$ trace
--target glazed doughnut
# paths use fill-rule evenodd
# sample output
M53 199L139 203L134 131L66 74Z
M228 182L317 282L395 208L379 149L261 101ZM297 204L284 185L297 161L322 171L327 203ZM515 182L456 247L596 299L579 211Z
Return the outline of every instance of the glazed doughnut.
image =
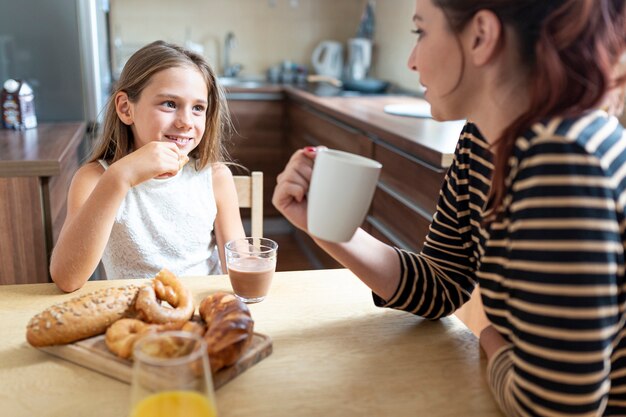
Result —
M147 285L139 290L135 307L139 311L141 318L150 323L164 324L167 323L176 323L182 325L188 321L192 317L194 310L193 300L191 292L183 286L179 279L173 273L163 268L155 277L152 285ZM160 301L165 301L174 308L169 308L160 303Z
M175 323L159 325L155 324L149 324L137 319L124 318L117 321L108 328L105 335L105 344L110 351L120 357L126 359L131 359L133 354L133 349L136 342L145 336L153 333L171 330L180 330L190 332L203 336L207 328L203 324L195 321L188 321L182 325ZM167 355L167 351L155 355L163 357Z
M201 316L206 322L208 327L205 335L211 368L213 373L224 367L234 364L241 356L252 340L254 323L249 310L245 303L238 299L232 294L224 292L218 292L207 297L201 302L199 310Z
M156 331L156 325L150 325L138 319L120 319L111 325L107 330L105 336L105 343L108 349L113 353L122 358L127 359L131 358L134 345L139 338L145 335L152 333Z
M52 306L31 318L27 326L26 339L33 346L38 347L69 343L104 333L108 326L112 323L122 318L131 316L135 314L134 305L140 287L133 285L123 287L107 288L86 294Z

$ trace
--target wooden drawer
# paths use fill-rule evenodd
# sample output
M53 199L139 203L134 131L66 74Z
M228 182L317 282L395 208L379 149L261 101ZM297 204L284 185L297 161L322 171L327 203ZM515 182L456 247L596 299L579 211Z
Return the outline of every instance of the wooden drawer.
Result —
M285 118L285 104L281 101L273 101L235 100L228 103L232 122L235 129L234 136L235 144L249 146L262 146L279 147L283 145Z
M377 239L391 246L402 247L402 244L393 240L388 232L380 223L375 221L372 217L368 217L365 224L363 228L370 234Z
M374 149L374 158L383 164L379 181L392 192L406 199L407 203L415 205L416 209L432 215L435 211L440 190L445 174L445 169L433 167L412 156L383 143L376 143Z
M428 232L431 221L431 218L426 217L421 213L414 210L387 192L379 186L376 191L372 205L368 222L376 229L385 236L385 240L390 242L395 245L408 250L417 251L421 250L425 237Z
M303 129L299 129L297 130L292 128L290 131L288 148L289 150L289 156L299 149L303 148L307 146L314 145L309 141L307 140L307 136Z
M323 145L331 148L362 155L368 157L372 157L373 153L373 142L359 130L353 128L326 115L293 102L289 109L288 115L292 133L297 135L308 145Z

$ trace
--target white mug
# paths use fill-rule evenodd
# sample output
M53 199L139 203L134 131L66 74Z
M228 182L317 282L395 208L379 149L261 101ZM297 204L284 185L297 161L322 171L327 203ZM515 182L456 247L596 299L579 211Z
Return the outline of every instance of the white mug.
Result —
M320 149L316 155L307 200L308 208L307 227L310 234L324 240L336 242L344 242L350 240L357 229L362 223L366 215L374 194L382 165L378 162L361 156L341 151L328 149Z

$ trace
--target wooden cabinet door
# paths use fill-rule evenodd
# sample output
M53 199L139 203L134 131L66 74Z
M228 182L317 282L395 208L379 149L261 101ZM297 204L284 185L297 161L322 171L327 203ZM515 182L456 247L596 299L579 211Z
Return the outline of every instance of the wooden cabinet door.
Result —
M416 252L421 250L436 208L440 189L445 175L445 169L434 167L382 141L377 141L374 146L374 158L382 163L383 167L368 219L373 235L392 245Z
M372 158L373 148L373 142L362 132L346 124L298 103L292 103L289 109L290 134L292 143L298 143L298 146L316 146L323 145L329 148L340 150Z
M46 244L46 234L44 222L45 215L42 200L42 191L39 177L16 177L12 178L0 178L0 211L0 284L19 284L48 282L48 248Z
M287 155L286 142L286 125L285 104L282 100L229 100L229 108L234 130L233 134L226 147L234 162L241 165L251 171L262 171L264 175L264 217L280 215L270 202L276 182L276 177L282 170L286 162ZM246 175L246 171L233 166L233 172L240 175Z

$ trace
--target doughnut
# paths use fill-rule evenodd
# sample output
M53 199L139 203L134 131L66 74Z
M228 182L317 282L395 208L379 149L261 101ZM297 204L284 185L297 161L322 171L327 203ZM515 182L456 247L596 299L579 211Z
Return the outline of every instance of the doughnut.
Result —
M32 346L39 347L70 343L104 333L112 323L122 318L131 316L135 314L134 305L140 287L133 285L129 285L124 287L106 288L73 298L65 302L54 305L31 318L27 326L26 339Z
M207 343L207 347L212 373L216 372L222 368L234 364L241 356L252 340L254 323L247 305L232 294L224 292L218 292L207 297L201 302L199 310L200 315L207 324L207 330L204 337Z
M168 323L176 323L182 325L191 319L194 311L193 298L191 292L183 286L179 279L173 273L163 268L154 278L152 284L142 287L139 291L135 306L140 316L140 318L149 323L163 324ZM172 308L163 305L160 301L166 301Z
M117 321L108 328L105 335L105 344L110 351L120 357L126 359L132 359L134 344L144 336L158 332L173 330L181 330L197 334L203 336L206 330L206 326L202 323L194 321L189 321L181 325L177 323L164 324L160 325L146 323L138 319L125 318ZM171 349L166 346L163 352L156 352L153 356L166 357L171 354Z
M105 337L105 343L108 349L113 353L122 358L127 359L131 358L135 342L141 337L156 331L156 325L151 325L137 319L120 319L114 323L106 330Z

